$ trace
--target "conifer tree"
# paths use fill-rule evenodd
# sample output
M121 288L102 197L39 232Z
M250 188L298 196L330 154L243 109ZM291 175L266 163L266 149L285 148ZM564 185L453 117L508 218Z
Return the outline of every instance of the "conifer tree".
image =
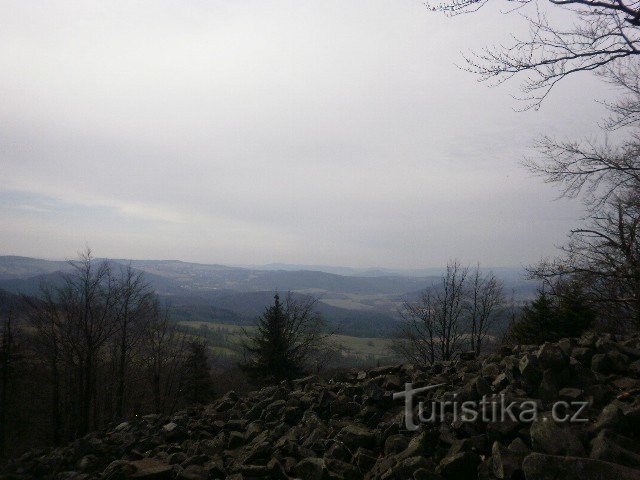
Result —
M314 310L315 299L297 302L289 294L284 305L280 300L280 296L276 293L274 297L274 304L268 307L259 319L257 330L252 336L245 332L246 338L243 344L246 361L239 366L254 383L272 383L284 380L289 381L303 375L307 370L307 364L310 354L319 348L322 338L321 331L324 325L319 315Z
M552 299L543 289L538 295L538 297L529 304L523 307L522 317L512 325L512 335L517 342L523 344L536 344L543 343L548 337L555 336L552 332L554 325L554 320L555 314Z
M517 343L528 344L538 344L548 341L554 341L564 337L579 336L592 325L596 316L595 312L588 304L575 284L560 285L561 290L552 296L543 291L540 292L537 298L523 308L522 317L511 326L511 335Z
M183 386L183 395L186 401L191 404L204 404L211 400L213 391L213 385L210 368L208 362L205 343L193 340L188 345L188 355L186 359L184 367Z
M579 289L575 288L571 288L557 296L558 298L556 310L556 330L558 338L577 336L592 326L596 318L596 313L592 306L588 303L585 297Z

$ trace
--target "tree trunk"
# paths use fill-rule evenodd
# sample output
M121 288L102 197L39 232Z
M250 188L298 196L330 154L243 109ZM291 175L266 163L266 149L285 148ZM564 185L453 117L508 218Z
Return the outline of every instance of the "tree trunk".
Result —
M60 399L60 377L56 358L54 359L51 366L52 372L52 395L51 400L52 422L52 440L57 446L61 441L61 422Z
M79 435L82 436L86 434L89 430L89 425L91 412L91 408L93 388L92 389L93 381L93 356L90 349L85 358L84 374L81 403L80 408L80 416Z
M120 350L120 355L118 369L118 382L116 394L116 416L119 420L123 415L125 373L126 356L127 342L128 312L125 306L125 310L123 320Z
M10 371L12 339L11 330L11 317L9 316L6 321L3 331L2 340L2 373L0 399L0 456L4 455L5 451L6 428L8 388Z

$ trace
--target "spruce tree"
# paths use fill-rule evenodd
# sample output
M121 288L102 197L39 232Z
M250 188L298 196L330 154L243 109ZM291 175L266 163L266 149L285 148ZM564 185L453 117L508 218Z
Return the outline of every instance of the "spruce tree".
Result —
M558 338L579 336L593 324L596 318L595 310L588 304L584 296L579 289L572 288L559 295L556 310L556 329Z
M524 344L540 344L551 337L555 337L553 330L555 319L555 311L551 298L545 291L541 291L536 299L529 304L523 307L522 317L511 327L513 336L517 343Z
M185 401L190 404L204 404L211 400L213 392L213 385L210 368L208 362L205 343L193 340L188 345L188 354L184 364L183 387L183 396Z
M243 345L245 352L246 361L240 364L240 368L246 373L253 382L258 384L273 383L284 380L290 381L295 378L302 376L306 370L305 366L309 353L318 346L320 338L319 332L323 325L321 319L313 310L314 301L297 303L288 295L286 305L282 304L277 292L274 297L274 304L265 309L258 322L257 331L252 335L247 334L247 338Z
M511 335L517 343L526 344L540 344L546 341L555 341L561 338L579 336L592 325L596 316L594 311L588 304L576 285L569 284L559 286L559 291L552 297L542 290L536 299L523 308L522 317L511 326Z

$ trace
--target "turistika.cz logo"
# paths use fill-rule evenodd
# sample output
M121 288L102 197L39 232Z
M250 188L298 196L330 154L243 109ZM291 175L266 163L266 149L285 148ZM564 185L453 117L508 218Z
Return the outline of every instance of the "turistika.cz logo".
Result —
M504 394L493 395L489 397L485 395L478 401L467 400L462 402L457 400L458 395L454 393L450 400L438 401L434 400L430 402L430 408L426 410L424 402L419 401L417 411L417 422L414 415L414 401L416 396L427 391L435 389L445 385L444 383L414 388L412 383L405 383L405 391L393 393L393 399L404 398L405 402L404 416L406 430L413 431L418 430L421 423L434 423L444 421L448 412L452 415L451 422L474 422L478 421L489 422L501 422L510 421L524 423L531 423L538 419L539 413L538 405L534 400L508 401ZM585 401L557 401L552 404L551 411L551 418L558 423L585 423L589 420L581 415L589 403ZM547 421L546 415L543 420Z

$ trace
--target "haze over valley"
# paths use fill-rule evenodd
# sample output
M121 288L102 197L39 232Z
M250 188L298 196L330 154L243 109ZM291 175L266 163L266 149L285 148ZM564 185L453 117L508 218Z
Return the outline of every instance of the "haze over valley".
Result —
M403 302L415 300L424 289L438 282L443 270L435 268L411 271L398 271L375 268L361 269L338 267L275 265L244 267L199 264L172 260L134 260L112 259L112 263L122 266L130 265L136 270L141 271L156 293L165 300L178 320L237 325L253 325L273 296L274 291L292 292L300 296L311 296L318 299L318 310L328 322L342 334L360 337L390 337ZM72 268L68 261L55 261L13 256L0 256L0 289L15 294L37 295L42 283L59 281L63 272L69 273ZM505 280L505 289L519 305L535 294L538 283L527 279L523 268L499 268L494 272ZM331 273L338 271L344 274Z

